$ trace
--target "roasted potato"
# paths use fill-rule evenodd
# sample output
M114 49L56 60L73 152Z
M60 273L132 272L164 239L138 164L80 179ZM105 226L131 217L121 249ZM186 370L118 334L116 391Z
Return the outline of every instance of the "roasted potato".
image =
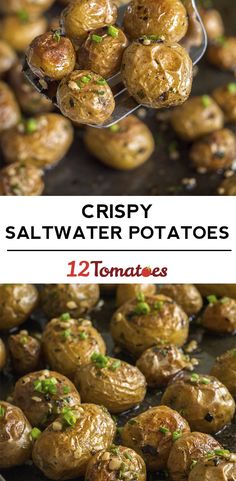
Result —
M116 302L117 306L121 306L122 305L126 302L134 298L140 298L151 295L149 296L155 295L156 291L156 285L154 284L121 284L117 286L116 295Z
M14 51L5 41L0 40L0 77L4 74L9 71L16 61L17 59L16 53Z
M91 357L91 362L78 368L75 377L75 383L80 393L83 402L93 402L97 404L104 405L111 413L118 413L126 411L136 406L142 402L146 393L146 382L145 378L138 368L118 359L107 357L98 353L94 353Z
M148 160L154 150L154 140L151 132L145 124L133 115L130 115L109 128L99 130L91 127L87 127L84 138L85 143L89 151L103 163L115 169L122 170L130 170L136 168Z
M188 26L188 19L187 12L183 4L180 0L132 0L125 11L124 20L124 27L126 32L131 39L136 39L142 36L154 35L171 43L177 42L183 38L187 32Z
M219 69L224 70L235 71L236 67L236 37L218 37L213 43L209 45L207 53L207 58L210 63Z
M58 319L54 319L49 322L44 330L42 339L44 352L47 361L52 369L54 369L73 379L78 367L90 362L91 355L95 352L104 355L106 351L106 347L102 337L96 329L92 327L91 321L81 319L77 320L68 318L69 314L66 313Z
M162 403L176 410L182 414L188 422L192 430L200 431L206 433L211 434L215 433L224 428L227 424L231 422L235 412L235 404L233 399L227 388L219 381L214 377L206 375L199 375L194 373L192 374L182 374L171 382L168 386L162 397Z
M235 122L236 120L236 83L232 82L233 83L227 83L229 84L217 88L213 91L212 95L215 100L222 110L224 114L226 122Z
M158 406L149 409L126 423L121 433L122 443L134 450L143 458L146 463L148 470L153 471L167 468L166 467L169 455L174 442L182 435L191 431L188 424L179 413L165 406Z
M159 39L147 38L143 38L139 40L132 42L129 47L125 50L122 61L121 73L123 81L130 94L134 97L137 102L148 107L157 108L176 106L181 104L186 101L189 96L191 91L193 74L192 69L192 62L186 50L178 44L165 42Z
M40 17L36 19L29 20L27 14L25 17L25 12L20 11L17 15L10 15L2 18L0 25L0 36L4 41L10 45L10 47L20 53L24 53L26 49L35 37L42 34L46 31L47 27L47 22L44 17Z
M225 128L214 132L195 142L192 146L190 150L190 158L195 168L203 168L209 171L215 171L221 169L225 169L231 166L236 157L236 138L234 133L230 130Z
M115 103L112 91L105 79L89 70L74 70L71 74L63 78L60 83L57 90L57 103L62 113L76 123L87 124L101 124L110 117L115 107Z
M44 183L42 178L43 174L41 170L36 167L32 165L25 165L19 161L0 170L0 195L14 196L19 195L30 196L41 195L44 188Z
M236 396L236 349L231 349L220 356L216 359L214 364L211 370L211 375L214 376L225 385L234 398Z
M50 113L30 118L21 122L16 126L3 133L1 143L3 154L7 163L12 163L17 160L22 163L31 164L39 168L46 168L57 164L64 156L70 147L73 140L73 128L69 120L58 114Z
M120 479L124 479L128 481L146 481L146 467L142 457L137 454L134 450L121 446L112 445L109 450L100 452L91 458L88 464L85 477L85 481L112 481Z
M16 125L20 118L20 112L19 107L15 98L14 94L5 82L0 81L0 133Z
M30 435L31 431L31 426L21 410L21 409L6 402L0 401L0 468L11 468L11 467L23 464L28 461L31 455L32 445L32 440Z
M14 370L18 373L23 374L28 373L35 370L39 365L41 354L41 345L39 340L34 337L30 336L26 330L22 330L16 334L11 335L8 342L9 348L10 353L13 364Z
M65 480L75 478L84 475L89 461L98 451L106 450L111 444L116 431L115 424L108 412L104 407L97 406L94 404L84 404L74 409L65 409L60 417L47 427L47 428L36 441L33 448L33 460L35 464L49 479L58 480Z
M221 450L222 446L210 435L198 432L192 432L184 435L174 443L171 449L167 465L168 472L172 481L188 481L188 477L191 470L194 465L207 454L215 450ZM202 481L202 477L197 481Z
M23 323L30 315L37 305L38 301L38 291L33 285L29 284L0 284L0 329L10 329Z
M211 41L223 36L225 32L224 25L222 17L220 13L217 9L213 8L209 8L209 9L202 8L200 11L201 18L202 20L207 33L208 39Z
M41 1L35 0L1 0L0 12L6 15L13 14L19 14L27 16L27 15L31 18L36 18L42 14L51 7L55 0L39 0Z
M218 481L232 481L236 476L236 455L232 454L228 451L223 449L224 450L215 450L211 455L207 455L204 459L199 461L193 468L189 476L188 481L206 481L211 480Z
M224 116L222 111L213 99L207 95L202 95L204 96L193 97L188 100L185 104L173 110L170 118L171 124L175 132L182 138L188 141L192 141L202 136L223 128L224 122Z
M232 175L234 176L224 179L220 186L218 192L219 190L222 195L232 196L235 196L236 194L236 175Z
M236 300L225 297L218 300L216 296L213 295L208 297L209 304L206 308L202 316L201 321L202 325L207 329L216 333L234 333L236 330Z
M189 315L194 315L198 313L201 309L203 305L202 297L200 293L196 287L192 284L162 284L164 285L159 285L157 290L159 294L160 293L165 295L173 299L177 304L181 306L184 311Z
M2 339L0 337L0 371L2 371L5 366L7 358L7 354L5 345Z
M41 303L43 310L47 317L51 319L54 317L60 316L62 313L67 312L76 319L85 313L90 311L95 307L99 300L99 285L95 284L49 284L44 286L40 295Z
M44 370L32 372L22 377L16 382L13 394L13 400L16 405L21 408L33 426L44 428L53 422L65 408L71 409L73 407L80 404L80 396L73 383L66 377L54 371Z
M156 344L162 343L165 344L173 344L181 347L187 339L188 335L189 323L188 318L184 311L171 299L162 295L155 295L153 296L148 296L143 300L133 299L127 302L116 311L113 316L111 322L111 332L115 342L122 347L126 349L134 355L139 356L146 349Z

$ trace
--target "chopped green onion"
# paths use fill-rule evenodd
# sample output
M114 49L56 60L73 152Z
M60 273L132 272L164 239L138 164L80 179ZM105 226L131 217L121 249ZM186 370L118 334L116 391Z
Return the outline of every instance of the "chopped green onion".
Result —
M159 433L160 432L164 434L166 434L170 432L168 428L164 427L160 427L159 429Z
M108 35L113 36L111 37L116 38L118 36L119 32L119 31L116 27L112 26L108 26Z
M235 94L236 92L236 83L229 83L227 87L229 92L233 94Z
M52 394L56 394L57 390L56 386L57 382L57 379L53 377L42 380L38 380L34 381L34 390L38 392L46 394L47 393Z
M89 83L92 78L90 75L86 75L88 76L82 76L80 80L85 84Z
M192 462L190 466L190 470L192 470L197 463L197 460L192 460Z
M190 381L193 383L197 383L198 382L200 377L199 376L198 374L194 373L193 373L190 378Z
M41 434L41 430L36 427L35 427L31 430L30 435L32 439L33 440L34 440L38 439Z
M126 451L124 454L124 455L128 460L132 461L133 459L129 452Z
M27 344L28 340L27 336L22 336L20 339L20 343L23 345Z
M209 304L213 304L217 303L218 300L216 296L214 295L209 295L208 297L207 295L207 300Z
M118 124L114 124L110 126L109 129L113 132L117 132L121 129L120 128Z
M146 301L145 300L145 296L144 293L140 291L137 295L136 297L137 301L142 302Z
M200 383L206 385L210 384L211 382L211 380L205 377L201 377L203 378L200 378Z
M84 331L82 331L81 333L80 331L79 338L81 340L86 340L88 338L88 334Z
M37 120L33 118L30 118L26 121L25 125L25 129L26 133L30 134L35 132L36 131L37 131L38 126L37 124Z
M135 314L140 315L144 315L150 313L151 310L149 305L145 302L139 302L135 308L134 310Z
M64 313L60 316L60 320L65 321L69 320L71 317L69 313Z
M2 406L0 406L0 417L3 417L5 414L5 408Z
M53 37L56 42L59 42L61 38L61 35L59 31L55 31Z
M104 79L102 78L98 80L95 82L99 85L106 85L107 83L108 82Z
M119 448L114 445L113 444L110 448L110 451L113 455L118 456L119 454Z
M97 91L97 94L100 95L104 95L105 93L105 91Z
M71 330L69 329L67 329L62 332L62 336L65 340L69 338L71 335Z
M182 432L180 430L176 430L178 431L174 431L172 434L172 437L173 441L176 441L182 437Z
M154 309L157 310L161 310L164 304L164 301L155 301L154 305Z
M70 387L68 386L64 386L63 388L63 392L64 394L68 394L70 391Z
M63 416L63 420L70 426L74 426L76 424L77 418L75 414L72 410L68 408L64 408L62 412Z
M98 368L102 369L107 367L108 365L109 359L108 357L101 354L94 352L91 357L91 361L95 363Z
M210 106L212 102L211 103L211 98L207 95L203 95L201 98L202 103L203 107L204 107L206 108Z
M110 370L115 371L121 366L121 361L119 360L115 360L111 365L109 368Z
M223 297L220 301L220 303L224 304L228 303L229 299L228 297Z
M103 38L102 36L96 34L92 34L91 37L92 41L93 41L97 43L98 43L102 42Z

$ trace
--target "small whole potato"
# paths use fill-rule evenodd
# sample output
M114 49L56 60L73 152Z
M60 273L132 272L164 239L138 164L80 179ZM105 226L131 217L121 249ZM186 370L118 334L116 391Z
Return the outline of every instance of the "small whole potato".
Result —
M144 399L146 392L146 382L145 378L138 368L118 359L107 357L98 353L94 353L91 357L91 362L78 368L75 377L75 383L81 395L82 402L93 402L97 404L105 406L111 413L118 413L126 411L140 404Z
M38 291L33 285L29 284L10 284L6 285L2 284L0 286L0 329L10 329L17 326L21 324L28 319L32 312L36 307L38 303Z
M120 306L131 299L139 297L155 295L156 291L156 285L154 284L121 284L117 286L116 295L116 302L117 306Z
M218 191L221 195L231 196L235 196L236 194L236 175L232 175L234 176L224 179L219 188Z
M158 292L167 296L173 299L177 304L181 306L184 311L189 315L194 315L198 313L202 309L203 303L202 297L200 293L196 287L192 284L164 284L158 286Z
M29 67L37 77L42 78L46 77L51 80L60 80L65 76L69 74L74 70L76 59L76 53L70 39L61 34L59 30L47 32L35 38L31 43L27 50L26 56Z
M224 116L222 111L213 99L206 95L201 96L192 97L183 105L173 110L170 118L171 124L176 134L185 140L191 141L222 128L224 124Z
M203 168L209 171L215 171L221 169L225 169L231 166L233 162L236 158L236 139L235 135L231 130L227 129L222 129L212 133L197 141L193 144L190 150L190 158L195 168Z
M215 377L207 375L199 375L194 373L192 374L182 374L171 382L168 386L162 397L162 403L181 413L189 423L191 430L199 431L210 434L216 433L222 429L231 422L235 412L235 403L227 388L219 381Z
M210 480L221 481L232 481L236 476L236 455L229 452L229 451L223 449L221 450L216 450L211 454L207 455L204 459L201 460L194 466L189 475L188 481L206 481Z
M80 404L80 396L73 383L66 377L54 371L44 370L32 372L22 377L16 382L13 394L13 400L16 405L21 408L33 426L44 428L53 422L65 408L71 409L71 408Z
M35 0L1 0L0 11L2 13L5 15L14 14L19 14L27 16L31 18L36 18L42 14L51 7L55 0L39 0L41 1Z
M183 4L180 0L132 0L125 11L124 20L124 27L126 32L131 39L136 39L144 35L155 35L162 39L172 43L177 42L183 38L187 32L188 26L188 17L187 12Z
M13 66L17 59L16 53L14 51L5 41L0 40L0 77L10 70L12 66Z
M100 292L98 284L49 284L44 286L40 294L42 308L47 317L51 319L60 315L65 312L70 314L72 317L77 318L95 308L99 300Z
M176 106L181 104L186 101L190 94L192 86L193 71L192 62L187 52L183 47L176 43L168 43L152 37L147 39L144 36L142 39L132 42L125 51L123 57L121 71L122 79L129 92L135 99L139 103L148 107L157 108Z
M20 118L20 110L13 92L8 86L5 82L0 81L0 134L5 130L9 129L17 124Z
M105 408L91 404L84 404L73 409L65 409L59 418L47 427L47 428L39 437L36 441L33 448L33 461L38 468L42 471L47 478L55 480L62 480L73 479L84 475L89 461L97 452L108 449L112 443L116 430L115 423Z
M222 17L220 13L217 9L211 8L207 9L203 8L200 11L201 18L202 20L207 33L208 39L211 41L223 36L225 30L223 21Z
M26 165L20 162L16 162L0 170L0 195L14 196L18 195L31 196L41 195L43 191L44 187L44 183L42 178L43 174L43 171L32 165Z
M166 406L158 406L149 409L130 420L125 424L121 434L122 443L130 448L135 450L144 460L147 466L147 470L152 471L161 470L166 468L167 463L171 448L176 440L180 438L183 434L188 433L190 430L188 423L180 414Z
M25 12L20 11L17 15L10 15L3 18L0 23L0 35L3 40L10 45L10 47L20 53L24 53L26 49L34 38L42 34L46 31L47 27L47 22L44 17L40 17L36 19L30 20L27 15L25 17Z
M207 53L207 58L210 63L219 69L224 70L235 71L236 67L236 37L220 37L213 42L213 43L209 45Z
M2 371L5 366L7 358L7 354L5 345L2 339L0 337L0 371Z
M226 122L235 122L236 120L236 83L232 82L217 88L213 91L212 95L214 99L222 110L224 114Z
M222 334L226 333L233 334L236 330L236 300L227 297L217 300L216 296L208 296L209 305L206 308L201 319L201 324L207 329L213 332Z
M16 334L10 335L8 343L9 349L14 369L18 373L23 374L28 373L35 370L38 366L40 361L41 353L41 345L38 339L34 337L30 336L26 330L22 330Z
M121 479L123 478L128 481L146 481L146 466L141 456L140 456L133 450L123 446L112 445L109 450L100 452L91 458L88 464L85 477L85 481L111 481Z
M234 398L236 396L236 349L231 349L220 356L216 359L214 364L211 370L211 375L214 376L225 385Z
M9 468L23 464L30 459L32 448L32 440L30 435L31 431L31 426L22 411L17 407L3 401L0 401L0 468L2 469Z
M105 79L89 70L74 70L71 74L63 78L60 83L57 90L57 103L62 113L76 123L87 124L101 124L109 118L114 110L115 106L115 102L112 91Z
M90 152L104 164L115 169L122 170L131 170L136 168L148 160L153 152L155 147L153 135L149 129L143 122L133 115L130 115L119 122L106 129L96 129L91 127L87 127L84 138L85 144Z
M58 114L50 113L36 116L25 120L21 122L16 126L3 133L1 140L1 144L4 157L7 163L12 163L17 160L22 163L31 164L39 168L46 168L55 165L64 157L71 145L73 140L73 128L69 120Z

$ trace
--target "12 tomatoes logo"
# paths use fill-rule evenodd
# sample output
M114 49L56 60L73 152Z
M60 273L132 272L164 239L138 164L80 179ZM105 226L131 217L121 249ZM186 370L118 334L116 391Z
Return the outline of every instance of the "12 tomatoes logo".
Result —
M130 266L125 268L116 266L109 267L105 265L102 260L98 261L90 261L84 260L78 261L74 260L68 263L68 268L67 277L79 277L86 278L88 277L105 278L109 277L114 278L124 278L122 277L131 278L140 278L155 277L153 278L162 277L166 277L168 274L168 267L161 267L157 266L153 268L149 266L144 267L139 264L135 266Z

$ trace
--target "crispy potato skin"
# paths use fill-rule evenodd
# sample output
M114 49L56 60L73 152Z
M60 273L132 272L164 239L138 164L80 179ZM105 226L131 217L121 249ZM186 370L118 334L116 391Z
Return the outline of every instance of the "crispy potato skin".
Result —
M59 319L53 319L47 324L42 336L43 348L46 359L52 369L54 369L73 379L76 371L78 367L89 362L92 354L95 352L105 354L106 347L102 337L96 329L92 327L91 322L86 320L80 320L80 321L72 319L66 322ZM86 339L81 339L81 333L86 333L87 335ZM64 332L68 330L72 335L66 337Z
M30 336L27 331L20 331L19 333L11 335L9 338L8 344L11 356L13 362L14 370L18 373L23 374L28 373L34 370L38 367L40 361L41 353L41 345L39 341L34 337Z
M30 164L40 168L46 168L55 165L64 157L72 143L73 139L73 128L69 120L58 114L50 113L36 116L35 119L36 129L32 132L27 133L27 122L14 127L3 133L1 140L2 149L6 162L11 163L17 160L26 164Z
M92 457L88 464L85 477L85 481L113 481L118 478L121 465L125 472L127 481L137 480L138 481L146 481L146 467L143 460L134 450L121 446L116 446L107 451L103 451L98 453Z
M209 45L207 53L207 58L210 63L216 67L222 70L230 71L234 71L236 68L236 37L225 37L225 40L222 42L218 42L217 40L213 43Z
M11 468L11 467L23 464L31 457L32 443L30 436L31 426L21 410L17 407L1 400L0 405L4 412L3 416L0 417L0 468Z
M0 133L16 125L20 118L20 111L14 94L12 90L8 86L5 82L0 81Z
M213 91L212 96L224 113L226 122L235 122L236 120L236 92L232 92L230 89L230 84L222 86L221 86L217 88Z
M6 348L4 343L0 337L0 372L3 369L6 363L7 357Z
M118 130L114 131L110 128L106 129L96 129L89 127L86 128L84 139L86 145L89 151L103 163L108 166L120 170L131 170L136 168L148 160L154 150L154 140L151 132L145 124L133 115L129 115L117 124Z
M0 287L0 329L10 329L23 323L29 317L32 312L36 307L38 303L38 291L33 285L29 284L19 284L3 285L3 283Z
M13 394L13 399L15 404L22 409L32 425L42 428L45 428L57 418L64 407L72 407L78 405L80 402L80 396L73 383L67 378L58 372L45 370L33 372L22 377L16 382ZM37 381L53 378L57 379L55 394L41 392L35 388L35 382Z
M84 404L76 409L79 417L74 426L63 427L62 431L54 431L52 423L37 440L34 445L33 452L33 460L35 464L49 479L58 480L64 480L76 478L85 474L86 468L89 461L97 452L108 448L112 443L115 433L115 424L108 412L102 407L91 404ZM56 419L63 424L63 418Z
M193 461L198 461L204 457L208 452L213 451L217 449L222 449L222 446L211 436L203 433L197 432L193 432L191 433L187 433L174 443L171 449L170 454L168 460L167 467L170 477L172 481L188 481L188 477L191 470L191 466Z
M177 42L183 38L187 32L188 24L188 19L186 10L182 2L178 0L132 0L126 10L124 18L124 27L126 32L131 39L136 39L144 35L156 35L170 42Z
M235 196L236 194L236 175L233 176L225 179L224 179L220 186L221 190L222 188L223 195L231 196Z
M188 422L192 430L196 430L210 434L216 433L231 421L234 415L235 409L235 404L231 395L225 386L215 378L211 376L199 376L210 381L207 385L201 382L192 381L192 376L185 374L173 380L168 386L162 397L162 403L175 409L179 412L183 412L184 417Z
M209 304L205 310L202 317L202 325L207 329L216 333L234 333L236 329L236 300L228 298L223 298L213 304Z
M202 297L200 293L196 287L192 284L164 284L159 286L158 287L158 292L167 296L173 299L177 304L181 306L184 311L189 315L194 315L198 313L201 309L203 305Z
M121 435L122 441L123 444L133 449L143 458L146 463L148 470L153 471L164 469L166 468L168 457L173 444L172 433L178 430L181 430L183 434L190 431L188 424L177 412L165 406L158 406L148 410L134 418L130 424L129 420L125 425ZM159 429L165 427L170 431L167 433L162 433Z
M156 291L156 285L154 284L121 284L117 286L116 295L116 303L118 307L120 306L126 302L134 298L136 298L141 294L145 296L154 295L155 295Z
M225 385L234 398L236 396L236 349L231 349L220 356L216 359L214 364L211 370L211 375L214 376Z
M10 15L3 18L0 24L0 32L1 38L11 46L15 50L20 53L24 52L34 38L42 34L46 31L47 27L47 22L44 17L40 17L36 19L27 21L28 22L21 21L17 15Z
M1 0L0 10L4 15L15 14L23 10L28 14L30 18L36 18L50 8L54 2L54 0L42 0L38 1L30 0Z
M91 311L96 305L99 300L100 293L99 290L99 285L95 284L52 284L44 286L41 292L40 297L42 307L45 313L50 319L59 316L63 313L66 312L75 317L75 318L79 317L85 313Z
M124 52L121 71L122 79L129 92L135 99L139 103L148 107L159 108L179 105L186 101L190 94L192 85L192 62L186 50L177 43L169 43L161 41L150 41L150 45L145 45L142 40L132 42L128 48Z
M221 129L210 134L194 143L191 148L190 153L190 158L193 164L197 168L202 167L207 169L207 171L215 171L219 169L224 169L231 166L236 156L236 141L235 134L231 130L227 129Z
M0 170L0 195L5 195L9 196L16 195L22 195L33 196L40 195L43 191L44 187L44 183L42 178L43 172L35 166L31 165L25 165L21 163L16 162Z
M167 344L171 343L178 346L182 346L187 339L189 325L188 318L184 311L173 301L168 297L161 295L147 296L144 301L149 304L151 310L148 314L138 315L134 313L137 304L137 300L133 299L127 302L118 309L113 316L111 322L111 332L114 339L117 344L126 349L134 355L139 356L146 349L163 341ZM155 310L154 305L157 302L163 306L159 309Z
M0 41L0 76L4 74L11 69L11 68L16 61L17 59L16 53L14 51L7 43L1 40Z
M189 476L188 481L200 481L198 480L205 481L211 480L220 481L228 481L233 480L236 476L236 454L231 454L227 457L216 456L210 459L206 458L198 462L195 467L191 471Z
M88 70L74 70L71 74L63 78L60 83L57 90L57 99L58 105L63 115L70 118L72 121L84 124L90 123L96 125L101 124L110 117L115 107L115 101L111 90L108 84L106 83L101 86L99 82L104 80L100 76ZM87 83L83 83L83 78L88 77L92 79Z
M201 18L202 20L207 33L208 38L210 41L223 36L225 31L222 17L220 13L217 9L211 8L207 9L201 8L203 9L200 9Z
M146 382L145 378L138 368L120 360L120 366L115 369L111 368L117 360L113 358L108 358L109 362L108 367L102 369L96 366L96 363L87 364L78 368L75 377L75 384L80 392L82 401L85 402L93 402L97 404L104 405L110 412L115 413L123 412L136 406L143 401L146 393Z
M173 128L178 135L185 140L191 141L222 128L224 124L224 118L223 113L219 107L213 99L209 98L209 105L205 107L203 97L199 96L190 98L185 104L173 110L170 120Z

